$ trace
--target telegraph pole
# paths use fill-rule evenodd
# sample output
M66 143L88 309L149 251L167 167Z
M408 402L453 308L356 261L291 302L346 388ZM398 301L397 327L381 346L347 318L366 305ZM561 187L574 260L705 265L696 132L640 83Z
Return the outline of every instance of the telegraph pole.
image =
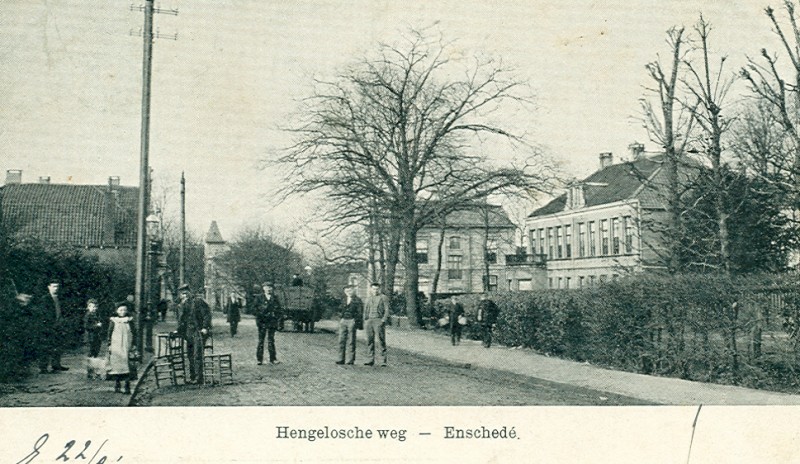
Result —
M185 215L185 179L184 174L182 171L181 180L181 188L180 192L181 204L181 234L180 243L179 266L179 281L182 286L185 282L185 238L186 234Z
M142 110L140 152L140 166L137 229L135 303L137 315L137 333L136 346L141 355L144 351L144 323L145 313L149 308L144 308L145 272L148 240L146 228L146 219L148 215L149 199L149 139L151 88L152 55L153 45L153 15L154 11L177 15L177 10L158 10L154 8L154 0L145 0L145 5L137 7L131 6L131 10L144 11L144 26L142 30L143 46Z

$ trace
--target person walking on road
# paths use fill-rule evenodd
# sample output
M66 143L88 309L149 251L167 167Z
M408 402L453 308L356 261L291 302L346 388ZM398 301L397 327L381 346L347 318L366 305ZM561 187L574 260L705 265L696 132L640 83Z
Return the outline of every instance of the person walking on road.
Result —
M390 305L389 298L385 295L381 293L380 285L374 282L371 286L371 294L368 296L364 305L364 328L366 332L368 349L368 357L370 360L364 364L372 367L375 363L375 342L377 337L377 339L382 358L381 367L387 366L387 352L385 336L385 326L390 314Z
M345 364L345 359L348 346L350 349L346 364L353 365L355 361L356 349L356 331L364 326L362 325L363 317L363 303L354 293L354 289L351 285L344 287L345 298L342 303L339 325L338 338L339 355L336 364L341 365Z
M449 320L451 340L451 344L455 346L459 344L461 339L462 331L461 317L465 315L464 307L458 300L457 296L453 295L450 302L449 309Z
M208 304L202 299L192 295L189 284L184 284L179 289L180 301L178 310L179 320L177 334L186 341L190 372L190 381L202 384L204 380L203 371L203 361L205 345L205 341L211 332L212 324L212 316Z
M273 293L274 287L272 283L268 282L262 283L263 294L259 294L255 302L255 309L256 323L258 330L258 342L256 356L258 365L263 365L264 338L267 338L269 361L272 365L281 363L277 359L275 343L275 333L279 326L282 318L282 311L281 304Z
M491 346L492 338L492 331L498 317L499 309L496 304L492 301L486 293L481 294L481 295L477 310L477 322L481 325L482 331L482 343L485 348L489 348Z
M226 319L229 324L230 328L230 336L232 337L236 336L238 325L241 319L241 304L236 296L232 294L229 301L226 306L225 313L226 311Z
M48 293L39 299L40 321L40 336L38 340L40 344L38 356L40 372L47 373L47 367L49 363L53 373L70 370L61 365L61 355L64 333L64 317L62 305L59 294L60 284L59 279L51 279L48 285Z

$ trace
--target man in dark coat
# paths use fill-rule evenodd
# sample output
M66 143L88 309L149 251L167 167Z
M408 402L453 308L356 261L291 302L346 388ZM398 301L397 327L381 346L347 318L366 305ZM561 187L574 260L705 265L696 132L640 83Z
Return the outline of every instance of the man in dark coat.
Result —
M232 294L229 301L226 304L225 310L227 322L229 323L230 327L230 336L232 337L236 336L238 324L241 319L241 304L236 296Z
M184 284L179 289L180 302L178 307L179 320L177 334L186 341L190 372L190 380L199 384L203 384L203 361L205 341L211 331L211 322L212 316L208 304L202 299L192 295L188 284Z
M342 302L339 325L338 338L339 355L336 364L341 365L345 364L345 357L348 345L350 348L350 354L347 360L346 364L353 365L355 360L356 346L356 330L362 327L363 315L363 303L354 293L353 287L349 286L344 287L345 297Z
M480 296L480 301L477 308L477 322L482 326L482 343L484 347L488 348L491 346L492 338L492 330L498 316L499 309L495 303L485 293Z
M263 365L264 340L266 335L268 345L269 361L272 364L279 364L276 354L275 341L275 332L279 327L282 316L282 308L280 303L273 293L274 288L271 283L267 282L262 284L263 294L258 295L255 302L255 314L258 331L258 343L256 355L258 365Z
M465 314L463 305L459 302L457 297L455 295L451 297L451 301L449 305L449 321L451 338L451 342L453 346L460 344L460 341L462 333L462 326L459 322L459 318Z
M64 333L65 315L59 295L60 283L57 279L51 279L48 286L48 293L38 299L39 311L40 336L38 340L40 346L38 352L38 360L41 373L47 373L47 367L49 363L54 373L70 369L61 365L61 356Z

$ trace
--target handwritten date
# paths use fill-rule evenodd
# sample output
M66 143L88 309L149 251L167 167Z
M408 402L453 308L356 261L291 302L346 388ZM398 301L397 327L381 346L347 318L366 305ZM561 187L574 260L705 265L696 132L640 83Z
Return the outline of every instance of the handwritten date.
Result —
M101 451L108 441L106 438L93 452L92 441L87 439L84 444L76 446L76 440L70 440L66 442L61 453L55 457L54 462L67 462L71 460L80 461L84 461L88 464L102 464L122 461L123 456L117 457L116 461L111 457L105 454L97 458ZM42 455L46 461L46 455L51 452L45 450L45 446L50 437L48 433L43 433L34 444L31 452L15 464L29 464L33 462ZM49 455L55 455L56 451Z

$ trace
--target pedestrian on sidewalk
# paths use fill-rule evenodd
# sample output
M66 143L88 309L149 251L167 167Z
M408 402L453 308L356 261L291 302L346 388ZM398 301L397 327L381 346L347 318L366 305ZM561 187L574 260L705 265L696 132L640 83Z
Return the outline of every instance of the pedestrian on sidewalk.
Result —
M103 325L98 310L99 305L96 299L92 298L87 301L87 307L83 322L84 331L86 335L86 341L88 349L88 358L98 358L100 352L102 341L102 337L101 333ZM93 370L91 367L91 362L87 361L87 378L92 379Z
M482 343L485 348L489 348L491 346L492 338L492 332L498 316L499 310L498 306L490 299L487 293L481 294L477 310L477 322L481 325L482 331Z
M40 345L38 356L40 372L47 373L47 367L49 363L53 373L70 370L61 364L61 358L65 326L64 309L59 295L60 281L56 278L50 278L48 285L48 292L38 300L39 304L40 337L38 341Z
M124 304L120 304L116 310L117 316L110 318L107 340L108 340L108 355L107 362L109 375L115 382L115 392L121 392L121 383L124 379L124 394L130 394L130 381L137 378L136 363L138 359L138 354L134 348L135 330L132 317L128 316L128 307Z
M457 296L453 295L450 302L448 310L449 310L449 320L451 340L451 344L454 346L460 344L462 329L461 319L465 314L464 307L458 300Z
M341 308L338 335L338 339L339 355L336 364L340 365L345 364L345 360L347 347L351 349L346 364L353 365L355 360L356 350L356 330L363 328L363 303L354 293L354 289L351 285L344 287L345 298L342 303Z
M168 310L169 304L166 299L161 298L156 308L159 314L161 323L166 321L166 317Z
M264 339L267 338L269 361L272 365L281 363L277 359L275 343L275 333L279 326L282 319L282 308L280 303L273 293L274 287L271 282L263 282L262 287L263 293L258 295L255 302L255 310L256 322L258 330L258 342L256 354L258 366L263 364Z
M231 294L230 300L227 304L225 309L226 315L226 319L230 326L230 336L233 337L236 335L238 325L241 319L241 304L235 294Z
M185 340L186 344L190 370L190 382L202 384L204 380L203 369L203 361L206 339L212 331L212 318L211 311L207 303L201 298L192 295L189 284L183 284L179 288L180 301L178 310L179 318L177 334Z
M368 349L368 357L370 360L364 364L372 367L375 363L375 345L376 337L381 353L382 360L381 367L387 366L387 352L385 334L385 326L390 314L390 302L388 297L381 293L380 284L374 282L369 289L371 293L368 297L364 305L364 328L366 332Z

